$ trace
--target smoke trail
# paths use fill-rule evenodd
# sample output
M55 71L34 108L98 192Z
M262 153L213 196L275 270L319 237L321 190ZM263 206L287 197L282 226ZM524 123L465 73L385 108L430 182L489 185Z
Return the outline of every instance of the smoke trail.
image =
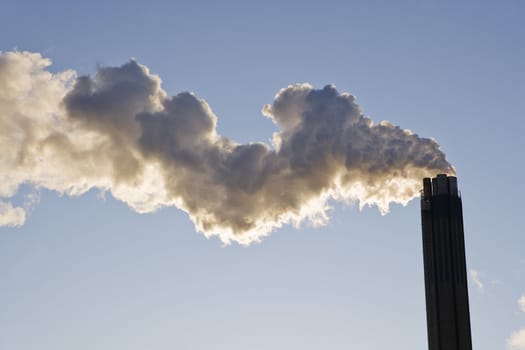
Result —
M119 67L99 67L95 75L77 77L73 70L52 74L47 69L51 62L37 53L15 52L0 53L0 220L0 225L20 226L25 220L24 208L13 206L9 201L24 183L70 195L79 195L93 188L111 192L113 196L142 214L166 206L175 206L187 212L197 229L207 236L218 235L223 242L251 243L286 223L297 224L306 219L321 225L327 221L327 200L357 200L360 206L376 205L382 213L387 213L390 202L405 204L418 194L420 179L440 172L455 173L436 142L385 122L377 124L363 115L352 95L339 92L331 85L319 90L307 84L290 85L278 92L273 103L263 107L263 113L281 128L274 136L272 146L262 143L239 144L216 133L217 118L205 101L186 91L171 97L162 90L160 77L150 73L147 67L131 61Z

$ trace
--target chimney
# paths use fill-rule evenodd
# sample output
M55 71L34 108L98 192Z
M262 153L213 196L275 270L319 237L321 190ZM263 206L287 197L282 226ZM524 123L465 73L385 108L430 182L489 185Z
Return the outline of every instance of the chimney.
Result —
M433 178L423 178L423 189L421 193L421 209L426 296L428 342L430 350L472 350L468 295L465 249L461 198L458 189L456 177L440 174Z

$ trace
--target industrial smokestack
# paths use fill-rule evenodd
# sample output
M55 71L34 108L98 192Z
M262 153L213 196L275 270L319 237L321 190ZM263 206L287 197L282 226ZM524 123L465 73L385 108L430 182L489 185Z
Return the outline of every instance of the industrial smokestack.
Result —
M426 299L428 340L429 350L472 350L468 295L465 250L462 211L462 204L457 185L456 177L441 174L434 178L424 178L421 203Z

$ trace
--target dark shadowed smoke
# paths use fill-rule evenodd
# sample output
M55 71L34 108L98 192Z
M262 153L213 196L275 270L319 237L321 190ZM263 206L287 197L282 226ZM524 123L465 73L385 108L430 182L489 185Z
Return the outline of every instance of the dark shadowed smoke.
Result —
M244 244L258 240L275 228L287 223L297 224L306 219L318 224L326 223L328 199L358 201L360 206L375 205L385 214L391 202L405 204L417 195L420 178L441 172L453 173L454 169L446 160L437 143L386 122L375 124L361 112L352 95L338 92L332 84L316 90L308 84L291 85L279 91L272 104L264 106L263 113L281 128L273 135L273 146L262 143L239 144L218 134L216 130L217 119L206 102L186 91L169 98L160 86L160 79L134 60L119 67L100 67L94 77L77 77L71 89L64 84L64 91L55 114L60 114L61 126L47 131L29 147L42 156L42 149L47 149L50 163L60 168L80 168L76 171L68 170L62 186L41 177L28 177L20 180L71 194L80 194L93 187L111 191L114 196L142 213L164 206L175 205L188 213L198 230L209 236L217 234L225 242L235 241ZM80 173L86 178L80 183L67 177Z

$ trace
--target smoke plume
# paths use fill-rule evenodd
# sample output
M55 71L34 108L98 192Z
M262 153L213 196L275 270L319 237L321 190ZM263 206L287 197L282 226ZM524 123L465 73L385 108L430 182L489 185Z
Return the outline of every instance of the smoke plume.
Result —
M281 129L273 135L272 145L257 142L240 144L216 133L217 118L205 101L186 91L170 97L161 87L161 79L133 59L119 67L99 67L93 76L76 76L74 71L51 73L48 68L52 62L36 53L14 51L0 54L0 225L17 226L23 224L26 216L24 207L15 207L11 200L23 183L75 196L94 188L108 192L138 212L145 213L167 206L175 206L188 213L197 230L208 236L218 235L223 242L252 243L284 224L298 224L305 220L318 224L327 222L328 200L357 201L360 206L376 205L382 213L387 213L390 203L405 204L418 194L421 178L439 173L455 173L437 143L386 122L376 123L364 116L353 95L338 92L332 85L317 90L308 84L294 84L280 90L272 103L263 107L262 113Z

